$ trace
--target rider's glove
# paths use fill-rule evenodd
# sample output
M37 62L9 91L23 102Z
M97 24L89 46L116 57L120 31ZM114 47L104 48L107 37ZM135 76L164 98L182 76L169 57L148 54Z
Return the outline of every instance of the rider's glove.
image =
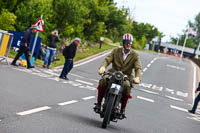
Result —
M133 81L135 84L139 84L140 82L140 78L139 77L135 77L134 79L133 77Z
M103 66L101 67L100 67L99 71L98 71L100 75L104 73L105 71L105 67Z

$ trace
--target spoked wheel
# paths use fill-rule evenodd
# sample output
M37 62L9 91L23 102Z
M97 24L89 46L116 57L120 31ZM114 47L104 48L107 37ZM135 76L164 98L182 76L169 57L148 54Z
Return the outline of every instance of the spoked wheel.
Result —
M110 123L110 118L113 106L115 98L115 95L111 94L108 96L107 103L104 116L102 126L102 128L106 128L108 126L106 125Z

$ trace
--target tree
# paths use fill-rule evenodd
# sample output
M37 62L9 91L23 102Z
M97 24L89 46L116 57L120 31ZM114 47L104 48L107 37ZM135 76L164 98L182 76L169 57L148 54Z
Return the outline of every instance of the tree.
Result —
M0 29L7 30L15 30L14 25L16 20L16 16L12 13L10 12L6 9L2 9L2 11L0 15Z
M45 30L44 34L40 34L41 37L45 40L46 40L47 33L48 34L56 27L52 20L53 16L52 9L52 0L33 0L29 1L21 2L17 9L15 13L17 17L16 23L16 27L17 31L23 32L33 24L40 18L40 15L43 15L44 25L44 30Z
M17 0L0 0L0 11L3 9L7 9L8 11L12 11L17 3Z

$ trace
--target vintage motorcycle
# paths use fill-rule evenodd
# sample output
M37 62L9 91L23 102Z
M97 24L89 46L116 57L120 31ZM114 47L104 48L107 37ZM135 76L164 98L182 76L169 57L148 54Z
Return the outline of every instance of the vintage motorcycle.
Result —
M106 73L107 74L109 75L108 80L107 78L109 84L108 85L108 89L106 90L106 94L105 94L102 108L100 112L94 109L95 112L100 114L100 117L103 118L102 128L106 128L110 121L117 122L117 121L126 118L121 116L123 115L120 113L121 107L121 103L122 93L124 88L123 81L128 80L131 82L132 82L129 78L120 71L116 71L111 74L107 72L104 72L103 77Z

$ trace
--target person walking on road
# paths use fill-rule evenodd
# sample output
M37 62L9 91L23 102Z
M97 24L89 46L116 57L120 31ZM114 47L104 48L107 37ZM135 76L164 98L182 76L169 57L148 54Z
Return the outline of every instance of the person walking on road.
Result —
M17 65L16 63L20 56L24 53L26 59L27 65L27 69L32 68L34 68L34 66L31 66L29 56L29 50L30 52L29 47L32 37L32 34L36 32L37 31L37 27L36 25L32 25L31 28L27 29L24 33L21 41L21 45L19 50L17 54L11 64L12 65L17 66Z
M200 93L199 93L195 99L194 104L191 110L188 110L188 112L195 114L198 104L200 100ZM200 83L199 81L199 85L195 92L196 94L199 90L200 91Z
M65 47L63 50L63 54L65 58L65 62L64 66L60 75L60 78L63 79L68 80L67 75L71 70L73 67L73 59L75 56L77 50L77 46L79 46L81 42L81 39L77 37L76 37L70 45Z
M56 51L56 44L59 40L58 35L58 30L56 30L52 31L52 33L47 37L48 39L48 45L46 51L46 56L44 60L44 64L43 66L44 68L48 68L49 70L50 65L54 58Z

